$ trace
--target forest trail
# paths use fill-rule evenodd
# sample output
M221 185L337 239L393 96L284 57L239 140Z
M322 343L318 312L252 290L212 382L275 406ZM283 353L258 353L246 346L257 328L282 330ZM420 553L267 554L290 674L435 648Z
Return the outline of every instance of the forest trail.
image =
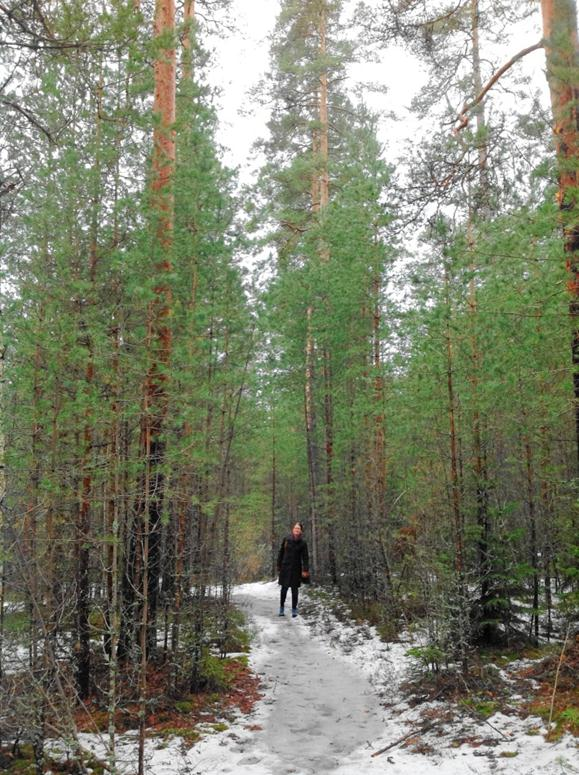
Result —
M224 734L218 747L210 739L207 749L201 743L198 757L191 757L193 774L232 773L239 775L308 775L337 772L342 763L350 758L370 760L371 741L381 735L384 730L379 700L368 679L358 667L347 662L338 653L332 654L315 639L301 617L278 617L279 587L275 583L242 586L233 597L233 602L247 614L252 633L252 666L260 677L264 696L252 718L246 721L245 728Z
M271 711L255 739L255 747L272 752L280 761L275 771L281 773L321 773L333 771L343 759L357 749L365 746L370 752L370 742L383 732L379 702L368 680L359 670L325 651L317 641L311 639L310 632L299 616L295 619L277 616L278 592L267 585L261 596L238 594L234 600L250 614L255 633L255 647L267 654L260 671L263 683L271 688Z

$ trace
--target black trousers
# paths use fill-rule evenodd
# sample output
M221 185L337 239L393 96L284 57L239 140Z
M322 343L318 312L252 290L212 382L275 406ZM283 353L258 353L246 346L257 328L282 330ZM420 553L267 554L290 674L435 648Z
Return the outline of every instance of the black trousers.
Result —
M295 609L298 607L299 586L291 586L292 598L292 608ZM284 607L289 587L285 586L281 586L280 599L280 606Z

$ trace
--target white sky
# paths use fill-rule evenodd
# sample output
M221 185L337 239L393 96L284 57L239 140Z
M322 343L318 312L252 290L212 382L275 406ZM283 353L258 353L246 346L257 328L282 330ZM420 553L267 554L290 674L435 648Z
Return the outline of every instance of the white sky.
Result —
M211 71L211 81L223 91L220 101L218 141L227 149L225 164L235 167L240 166L241 178L245 182L252 178L251 147L254 141L265 135L268 111L249 99L248 92L265 74L269 65L269 48L268 35L272 32L279 10L279 0L232 0L231 17L239 31L225 38L212 40L211 44L215 51L215 61Z
M226 164L240 167L242 181L249 181L252 176L251 146L256 139L265 135L269 111L251 100L247 92L266 74L269 64L269 35L273 30L280 6L279 0L232 0L231 17L240 31L224 39L210 39L210 45L215 51L215 61L211 70L211 81L222 89L218 140L228 149L225 158ZM349 72L354 80L388 85L388 96L367 94L367 102L375 111L403 111L419 88L424 78L415 60L400 48L391 48L382 53L380 62L352 65ZM384 122L381 139L386 144L399 143L411 133L405 122L394 123L389 120Z
M212 83L221 89L218 141L226 148L225 164L239 168L242 183L252 181L254 170L263 162L252 157L252 145L258 137L263 137L267 131L268 110L252 100L248 93L266 73L269 65L269 35L273 29L280 7L279 0L233 0L229 18L239 30L225 38L210 38L208 44L216 53L210 76ZM415 135L420 121L406 109L425 79L417 60L400 47L390 47L381 52L380 62L355 64L350 69L351 78L364 82L375 82L388 88L388 95L367 93L366 101L376 112L385 114L379 132L389 158L396 158L401 154L405 141ZM521 49L541 38L539 13L536 13L519 32L512 33L510 42L505 36L505 47L498 56L500 65ZM542 52L535 52L515 67L533 74L533 83L544 90L546 99L546 80L543 73L544 59ZM398 121L389 120L386 114L393 111L400 117ZM346 7L353 8L355 0L347 0Z

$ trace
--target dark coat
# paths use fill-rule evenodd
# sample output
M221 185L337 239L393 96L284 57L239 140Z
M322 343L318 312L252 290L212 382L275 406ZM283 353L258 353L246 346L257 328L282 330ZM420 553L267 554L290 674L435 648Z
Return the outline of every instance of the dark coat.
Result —
M302 580L302 571L309 571L309 559L307 543L301 537L296 540L290 535L283 539L278 556L277 565L279 576L278 583L285 587L300 587Z

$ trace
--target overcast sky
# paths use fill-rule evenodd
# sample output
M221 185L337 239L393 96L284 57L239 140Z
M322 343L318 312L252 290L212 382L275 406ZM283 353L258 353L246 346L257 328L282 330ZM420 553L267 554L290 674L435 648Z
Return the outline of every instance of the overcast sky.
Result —
M240 166L243 177L247 180L251 145L258 136L263 136L268 118L267 111L249 100L248 91L258 83L267 70L269 59L269 45L267 37L272 32L279 9L279 0L233 0L230 14L239 31L224 38L211 40L211 44L215 49L215 61L211 70L211 81L224 92L218 101L220 122L218 139L228 150L225 160L228 165Z
M268 111L251 100L247 93L265 74L269 65L269 44L268 37L273 30L280 6L279 0L233 0L230 14L240 31L223 39L213 38L210 44L215 50L215 61L212 68L211 81L223 90L220 100L220 126L218 139L228 150L225 161L231 166L239 166L244 180L251 178L251 147L256 138L265 135ZM380 83L388 86L388 95L367 95L368 104L377 111L396 110L402 112L425 79L416 61L401 49L392 48L382 53L381 62L351 65L350 75L359 81ZM394 125L390 120L383 124L383 142L391 144L400 142L409 135L409 128L400 122Z
M242 181L250 181L257 162L252 159L252 144L257 138L265 135L269 111L252 101L248 93L266 73L269 65L269 35L272 31L280 8L280 0L232 0L230 17L238 31L224 38L211 37L208 43L215 51L215 60L210 70L211 81L223 91L218 101L220 122L218 140L226 149L225 162L230 166L239 167ZM391 47L382 51L379 62L351 65L349 72L352 78L364 82L375 82L388 88L388 95L367 93L366 100L370 107L384 115L379 132L381 141L386 147L389 158L395 158L401 154L405 141L412 137L417 126L417 119L407 111L411 101L426 79L417 61L400 47ZM537 12L518 32L508 31L510 38L505 33L505 47L496 57L501 64L519 50L541 38L540 17ZM544 76L544 54L540 51L532 54L516 66L518 70L533 74L533 84L543 89L546 103L546 80ZM393 110L400 118L394 122L386 115ZM346 0L346 8L354 9L357 0ZM506 93L503 100L507 101L513 98Z

